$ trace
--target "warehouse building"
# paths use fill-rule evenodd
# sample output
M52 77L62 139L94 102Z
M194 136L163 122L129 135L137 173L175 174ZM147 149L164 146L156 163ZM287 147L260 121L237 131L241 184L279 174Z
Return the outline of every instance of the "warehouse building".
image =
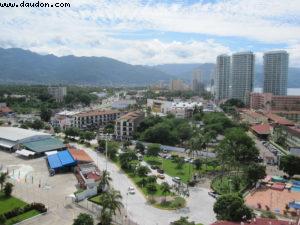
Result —
M28 156L28 151L32 152L32 155L40 155L45 153L45 152L65 149L63 142L53 137L49 134L44 133L31 130L24 129L13 127L0 127L0 149L12 152L18 151L22 156L22 152L27 154L23 156ZM27 151L21 151L25 149Z

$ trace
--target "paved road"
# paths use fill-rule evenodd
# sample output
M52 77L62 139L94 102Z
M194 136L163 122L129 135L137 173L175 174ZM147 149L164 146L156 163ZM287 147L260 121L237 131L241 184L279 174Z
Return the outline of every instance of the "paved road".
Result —
M187 200L187 207L179 210L171 211L162 210L155 208L148 204L146 199L143 194L138 191L133 195L126 195L129 186L135 187L134 183L127 177L125 173L118 168L113 162L107 161L107 168L110 173L113 180L111 185L116 189L120 191L123 197L123 203L127 209L129 218L135 222L141 225L166 225L173 221L178 219L182 216L188 216L192 220L198 223L209 224L215 221L215 216L213 210L213 205L215 200L208 195L208 189L198 188L194 188L190 189L190 196ZM95 162L102 171L106 168L106 161L105 157L101 154L96 153L94 150L81 146L74 144L83 149L93 158Z

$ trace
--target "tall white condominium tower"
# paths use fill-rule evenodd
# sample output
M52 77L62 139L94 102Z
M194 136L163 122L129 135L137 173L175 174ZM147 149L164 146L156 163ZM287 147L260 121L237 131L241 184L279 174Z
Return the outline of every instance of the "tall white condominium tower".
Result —
M195 69L194 71L193 69L192 78L192 91L193 91L200 94L201 93L204 91L204 85L202 81L202 74L200 69Z
M266 52L264 55L264 85L263 92L266 93L271 93L275 95L287 95L287 82L288 76L289 58L289 54L285 51L269 51L271 52Z
M216 100L220 100L229 98L229 94L230 76L230 56L226 55L219 55L217 58L215 71L214 86L215 98Z
M250 94L253 90L254 75L255 59L255 55L251 52L240 52L242 53L237 53L232 55L232 59L231 82L232 83L231 98L233 98L238 99L242 101L247 105L249 104L250 96Z

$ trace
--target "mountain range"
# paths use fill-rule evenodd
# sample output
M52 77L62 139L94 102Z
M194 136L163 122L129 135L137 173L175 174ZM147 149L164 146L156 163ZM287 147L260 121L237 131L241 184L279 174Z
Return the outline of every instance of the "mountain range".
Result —
M200 69L203 75L203 80L206 84L210 84L214 70L215 65L211 63L187 64L165 64L153 66L131 65L111 58L103 57L84 57L68 56L58 57L54 55L42 55L26 50L15 48L6 49L0 48L0 83L45 84L67 84L88 85L117 86L137 86L153 84L159 81L163 81L168 84L171 79L179 78L187 82L191 82L193 70ZM289 72L288 87L293 88L300 88L300 68L290 68ZM263 65L256 65L255 87L261 87L263 82Z

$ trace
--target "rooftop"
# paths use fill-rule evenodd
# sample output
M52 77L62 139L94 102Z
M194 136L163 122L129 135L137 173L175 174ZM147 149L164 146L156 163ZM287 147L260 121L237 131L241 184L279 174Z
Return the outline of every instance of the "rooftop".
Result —
M294 224L296 225L296 221L295 223L291 223L288 221L279 220L275 219L263 218L255 218L250 221L242 222L238 222L222 221L218 221L212 224L213 225L242 225L240 224L249 225L290 225Z
M41 140L33 141L21 144L23 145L27 148L35 152L41 153L49 151L57 150L65 148L65 146L62 141L61 141L58 139L52 137L44 139Z
M255 125L251 127L252 130L258 134L265 135L269 135L271 131L271 126L268 124L258 124L260 125Z
M76 161L85 162L93 162L93 161L89 155L83 150L77 149L70 147L68 147L69 151L73 157Z
M293 122L286 119L275 114L269 113L264 115L268 117L268 119L269 119L273 121L278 124L283 125L289 126L293 126L294 124Z
M144 116L144 112L138 111L132 111L134 112L130 112L126 114L121 117L120 116L120 120L124 120L131 121L137 120L136 119Z
M105 115L110 114L115 114L120 112L116 110L92 110L90 111L83 112L76 114L76 115L80 117L91 116Z
M48 136L50 137L52 135L44 133L26 129L19 128L13 127L0 127L0 138L12 141L17 141L21 140L35 136Z

